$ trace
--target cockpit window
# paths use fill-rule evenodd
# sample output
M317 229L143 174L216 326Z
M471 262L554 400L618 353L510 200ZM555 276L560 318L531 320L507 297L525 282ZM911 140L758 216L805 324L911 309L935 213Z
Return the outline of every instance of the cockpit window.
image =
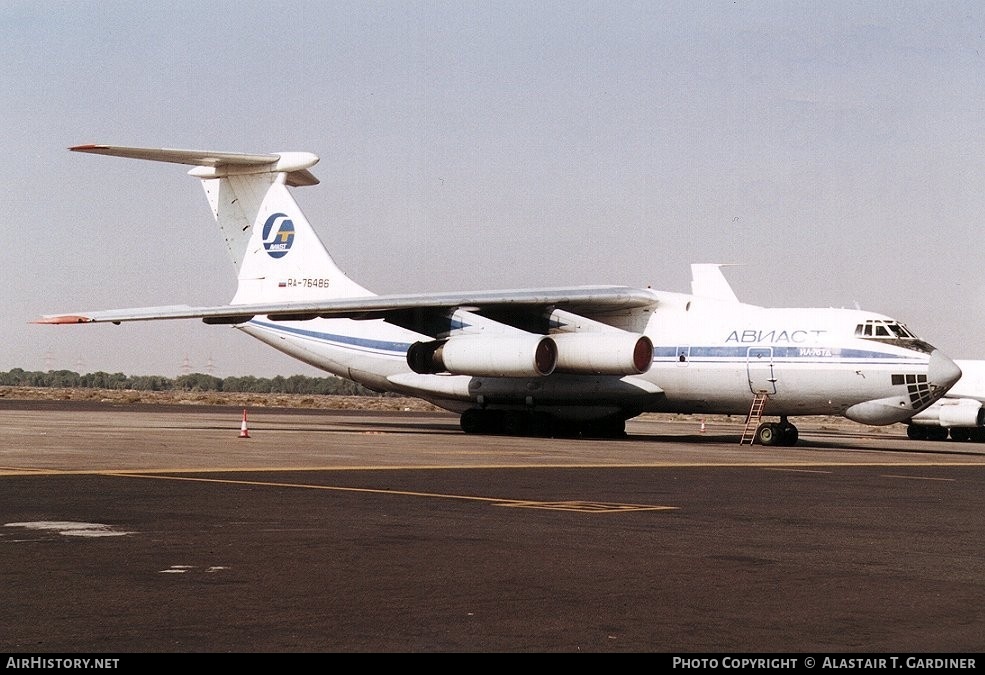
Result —
M894 324L890 324L890 329L895 330L897 335L902 338L916 339L916 336L911 333L903 324L896 323Z
M857 325L855 331L856 337L870 339L897 344L929 353L932 348L914 335L906 326L898 322L875 319L866 321Z
M879 320L869 320L865 322L858 324L855 330L855 335L859 337L893 338L912 339L918 339L903 324L896 322L890 322Z

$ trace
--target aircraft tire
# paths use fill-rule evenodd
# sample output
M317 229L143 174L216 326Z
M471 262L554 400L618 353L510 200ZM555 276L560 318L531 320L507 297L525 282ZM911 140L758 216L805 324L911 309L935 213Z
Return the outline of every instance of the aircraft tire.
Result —
M526 436L531 426L529 423L530 419L527 413L515 411L506 411L503 416L501 425L502 433L512 436Z
M780 440L783 434L779 433L778 425L771 423L763 423L757 428L755 439L760 445L767 446L776 446L781 444Z
M907 435L910 440L927 440L928 438L927 427L913 424L909 424L907 427Z
M491 434L502 433L504 428L503 419L504 415L501 411L493 410L487 410L474 408L464 411L460 418L460 425L463 431L468 434Z
M608 439L625 438L625 420L618 418L608 418L584 423L581 429L581 436L587 438Z
M799 432L796 426L791 424L786 424L784 425L780 425L780 444L787 447L795 446L799 438Z
M467 434L475 434L484 433L484 411L476 409L470 409L463 412L460 418L460 425L463 431Z
M549 438L554 436L555 423L553 416L546 413L533 412L530 416L528 427L530 435L536 437Z
M972 434L972 430L967 427L954 427L950 429L950 437L953 441L962 442L970 441Z

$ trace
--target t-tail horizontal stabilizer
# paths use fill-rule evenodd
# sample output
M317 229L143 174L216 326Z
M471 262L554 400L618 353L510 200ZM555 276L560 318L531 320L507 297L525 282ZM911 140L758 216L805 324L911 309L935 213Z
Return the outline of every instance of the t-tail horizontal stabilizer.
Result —
M190 165L201 168L191 170L190 174L200 178L215 178L223 176L244 175L258 173L287 173L286 184L292 186L310 186L319 184L319 180L307 170L319 161L317 155L307 152L288 152L265 154L257 154L162 148L144 148L90 144L70 147L71 151L153 161Z

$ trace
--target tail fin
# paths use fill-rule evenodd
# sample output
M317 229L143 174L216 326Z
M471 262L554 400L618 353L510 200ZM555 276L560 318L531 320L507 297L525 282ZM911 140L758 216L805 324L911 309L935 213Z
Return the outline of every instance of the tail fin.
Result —
M319 181L308 169L320 160L315 154L299 152L268 154L252 154L190 150L142 148L101 145L83 145L69 148L74 151L191 165L190 175L200 178L216 220L238 274L238 288L231 304L239 304L365 296L372 294L348 278L336 264L289 192L288 187L317 185Z
M692 295L707 297L729 302L740 302L721 271L722 264L691 264L692 276Z

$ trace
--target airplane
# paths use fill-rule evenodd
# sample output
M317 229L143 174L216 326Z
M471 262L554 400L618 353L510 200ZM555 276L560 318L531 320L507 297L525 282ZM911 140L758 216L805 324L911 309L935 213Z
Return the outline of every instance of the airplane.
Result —
M420 398L460 415L460 428L467 433L592 438L625 438L626 421L646 412L744 415L759 445L793 446L799 439L793 416L838 415L868 425L887 425L908 420L942 397L962 374L954 361L889 316L857 309L819 308L768 308L739 302L716 264L695 264L690 294L613 285L375 295L348 277L337 265L288 189L319 184L310 170L320 159L310 152L246 153L80 144L70 151L193 166L187 173L199 179L238 274L238 285L230 304L199 307L180 305L44 315L34 323L69 324L185 319L229 325L301 361L374 390ZM752 425L766 414L780 419Z
M947 440L985 442L985 360L954 360L962 372L960 379L943 397L908 420L907 435L911 440Z

